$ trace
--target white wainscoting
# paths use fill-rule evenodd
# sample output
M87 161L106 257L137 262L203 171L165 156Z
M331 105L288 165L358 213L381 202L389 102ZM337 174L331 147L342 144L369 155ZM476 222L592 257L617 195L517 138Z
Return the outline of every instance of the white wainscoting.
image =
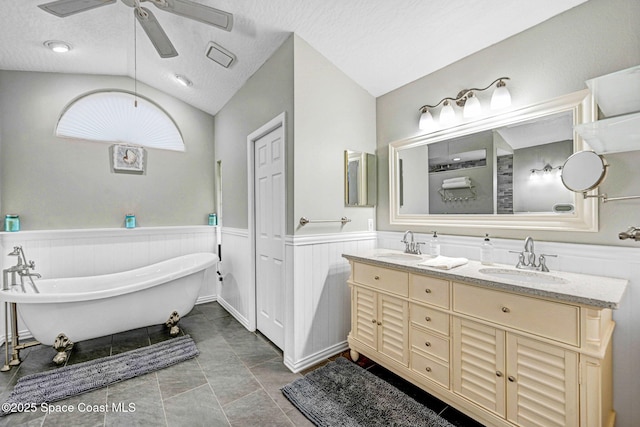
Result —
M619 309L613 311L613 317L616 323L613 340L614 392L614 407L617 413L616 426L630 426L637 425L640 415L640 407L637 403L637 398L640 394L640 243L633 247L625 247L543 242L535 241L535 250L537 254L555 254L558 258L546 258L551 271L563 271L602 276L621 278L629 280L629 285ZM480 246L484 237L452 236L439 236L442 255L461 257L478 260L480 256ZM515 266L518 255L508 251L523 251L524 240L500 239L492 239L494 246L494 262ZM400 241L404 233L386 232L378 232L378 247L397 249L403 249L404 245ZM430 238L429 234L416 234L415 240L428 242Z
M376 235L373 231L363 233L348 233L297 236L289 236L286 241L286 261L289 266L286 287L286 294L288 299L287 324L285 335L284 364L294 372L298 372L348 348L346 339L350 328L350 293L346 282L350 272L348 261L341 257L343 253L367 251L376 247Z
M22 246L28 260L35 260L35 271L46 278L94 276L128 270L182 255L198 252L217 252L217 241L215 227L205 226L175 226L173 227L142 227L134 229L88 229L5 232L0 233L0 264L3 269L15 264L17 258L7 256L14 246ZM204 276L206 281L201 290L197 304L217 300L215 267L211 267ZM20 335L24 337L31 336L21 325ZM4 339L4 329L1 335Z
M255 300L251 295L256 291L251 287L250 272L250 264L251 260L249 236L248 230L225 227L221 227L221 256L222 260L219 267L223 280L219 285L218 302L247 329L255 331L255 320L251 323L251 319L255 317L255 304L250 303Z

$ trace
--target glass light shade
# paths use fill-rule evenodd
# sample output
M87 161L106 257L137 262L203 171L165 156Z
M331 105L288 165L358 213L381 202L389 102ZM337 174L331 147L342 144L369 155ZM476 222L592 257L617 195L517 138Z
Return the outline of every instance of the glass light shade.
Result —
M56 129L56 136L100 142L115 143L124 143L162 149L178 151L185 151L183 139L179 130L170 116L159 106L148 99L129 92L113 90L85 94L74 100L65 108L58 122Z
M494 91L492 95L491 102L491 109L495 110L505 108L511 105L511 97L510 93L506 87L506 85L498 85Z
M421 114L419 122L419 129L424 130L431 130L435 128L436 126L435 120L427 108L425 111Z
M463 118L470 118L475 117L481 114L482 110L481 104L478 99L470 94L467 99L464 106L463 113Z
M455 112L452 106L447 101L442 108L441 112L440 113L439 120L442 125L445 125L450 124L455 121Z

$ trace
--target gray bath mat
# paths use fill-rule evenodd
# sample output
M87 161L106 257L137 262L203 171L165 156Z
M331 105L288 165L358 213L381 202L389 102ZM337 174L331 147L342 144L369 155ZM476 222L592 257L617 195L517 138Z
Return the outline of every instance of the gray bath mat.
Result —
M186 335L130 351L107 357L67 366L57 369L25 376L18 380L7 401L2 406L0 417L9 414L12 408L22 408L25 404L38 405L57 401L107 386L116 382L128 379L170 366L197 356L198 351L194 342L190 336Z
M283 387L281 392L312 422L318 426L360 426L453 427L453 425L429 409L378 377L342 357Z

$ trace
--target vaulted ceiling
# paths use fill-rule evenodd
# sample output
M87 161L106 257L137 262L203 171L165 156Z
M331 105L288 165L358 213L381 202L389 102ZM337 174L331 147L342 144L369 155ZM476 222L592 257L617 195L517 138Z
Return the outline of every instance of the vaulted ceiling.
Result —
M63 18L45 12L37 6L52 0L1 0L0 5L0 69L49 72L136 76L139 81L161 90L211 114L216 114L257 69L262 65L293 32L297 34L353 80L376 97L384 94L535 25L587 0L241 0L192 0L202 4L232 13L235 25L229 32L155 8L146 1L140 4L152 11L179 53L178 57L161 59L142 30L134 31L134 11L121 1ZM227 70L204 56L208 42L214 42L234 53L238 60ZM46 40L60 40L70 43L74 49L63 55L56 55L42 45ZM176 74L186 75L194 84L184 88L173 79Z

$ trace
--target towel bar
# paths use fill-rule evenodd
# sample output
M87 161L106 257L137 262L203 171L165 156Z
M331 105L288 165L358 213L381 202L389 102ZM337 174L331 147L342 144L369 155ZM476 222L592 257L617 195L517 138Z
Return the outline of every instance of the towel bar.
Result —
M343 226L344 225L352 220L346 217L342 217L340 220L311 220L305 217L301 217L299 222L301 226L303 226L309 223L320 223L337 222L341 222Z

